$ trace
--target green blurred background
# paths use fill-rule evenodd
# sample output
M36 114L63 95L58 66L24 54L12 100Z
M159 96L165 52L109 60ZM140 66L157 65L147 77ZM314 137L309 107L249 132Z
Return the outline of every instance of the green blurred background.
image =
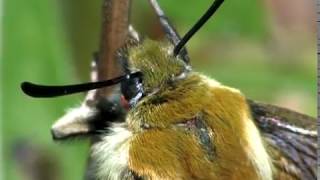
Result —
M56 143L51 139L50 128L53 122L65 113L67 109L81 103L83 95L75 95L52 99L33 99L25 95L20 91L19 84L26 80L46 84L65 84L89 81L89 66L93 51L98 49L100 30L101 0L6 0L4 4L3 40L4 44L2 64L2 120L3 174L4 179L14 180L19 179L32 179L33 174L39 169L43 172L47 172L52 179L61 179L65 180L82 179L88 152L88 141L75 141L60 143ZM279 1L275 0L227 0L215 16L187 45L194 69L203 73L229 86L238 88L249 98L261 101L281 105L314 116L316 115L316 15L314 1L288 0ZM166 13L181 34L185 33L213 1L209 0L196 1L190 0L159 0ZM141 34L152 38L159 39L161 35L158 24L146 0L133 2L132 19L134 26Z

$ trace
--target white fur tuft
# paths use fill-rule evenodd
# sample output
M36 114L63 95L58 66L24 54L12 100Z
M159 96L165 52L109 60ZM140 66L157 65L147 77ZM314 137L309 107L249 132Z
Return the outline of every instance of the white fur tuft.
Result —
M246 150L249 157L256 168L257 172L260 177L261 180L272 180L273 174L272 170L273 168L271 160L269 155L268 154L261 138L261 136L258 130L252 121L253 120L248 120L245 132L246 132L246 134L248 146L246 146Z
M92 150L92 155L95 160L97 164L97 178L103 180L107 179L110 180L120 180L122 172L128 169L129 147L130 138L133 134L125 128L118 125L114 125L111 129L110 127L111 132L107 135L103 137L101 141L93 145Z

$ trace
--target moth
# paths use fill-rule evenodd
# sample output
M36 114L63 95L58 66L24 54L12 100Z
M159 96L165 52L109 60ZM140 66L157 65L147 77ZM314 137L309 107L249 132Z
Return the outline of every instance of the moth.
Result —
M73 85L59 86L46 86L25 82L21 86L22 90L28 95L35 97L55 97L120 84L120 91L111 98L103 99L93 106L85 104L71 111L54 125L52 129L53 137L57 139L68 138L64 133L69 122L77 122L89 124L83 132L98 134L97 139L91 148L92 170L95 179L214 179L248 179L252 180L291 179L316 179L316 141L317 137L315 119L286 109L249 100L239 90L224 85L215 80L193 71L185 45L190 39L215 12L224 0L216 0L190 30L181 38L169 22L156 0L149 0L159 19L167 39L162 41L155 41L148 39L141 39L132 28L125 44L117 53L117 57L122 66L124 75L110 80ZM72 136L82 131L82 126L74 126L68 130Z

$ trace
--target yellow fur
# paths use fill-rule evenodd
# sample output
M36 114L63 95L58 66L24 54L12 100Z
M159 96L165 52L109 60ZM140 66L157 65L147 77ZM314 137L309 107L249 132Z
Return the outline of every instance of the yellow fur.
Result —
M143 86L146 94L129 112L124 126L131 135L125 137L124 141L109 139L115 137L123 137L116 134L103 138L111 142L103 143L96 148L94 153L98 158L99 153L109 153L104 151L109 148L115 157L103 156L106 160L100 160L100 172L105 168L113 168L107 171L106 177L110 177L121 168L127 168L139 176L146 179L168 179L177 180L182 179L189 180L193 179L214 180L238 180L242 179L251 180L271 180L273 175L271 162L258 130L251 118L248 106L244 97L238 90L224 86L217 82L195 72L188 72L185 78L179 79L174 79L188 69L184 62L170 55L171 47L163 43L146 40L143 44L129 50L129 64L132 71L141 71L143 75ZM206 144L199 142L199 137L190 131L176 127L182 124L186 124L199 115L207 128L199 130L208 134ZM123 157L128 157L120 162L113 159L119 159ZM119 147L129 147L123 150ZM125 167L123 163L128 163Z
M153 179L215 179L217 178L214 173L214 166L206 159L202 149L192 136L170 129L153 129L135 136L132 140L129 152L129 167L143 176Z
M149 97L144 100L134 109L128 114L128 122L133 131L137 132L131 143L129 154L129 166L134 170L148 177L162 177L161 174L167 173L166 179L242 179L244 176L247 179L272 179L271 163L263 145L258 131L250 118L244 97L236 90L221 85L217 83L207 83L211 80L197 74L192 74L173 91L167 91L163 93L170 101L162 105L153 105L148 103ZM197 142L190 136L172 130L172 125L184 121L193 117L200 112L204 112L204 119L213 131L214 135L212 142L215 146L216 152L216 156L212 162L206 159L206 154L200 150ZM152 130L141 130L142 123L148 124ZM193 168L186 164L198 164L200 168ZM190 157L188 160L183 157ZM164 172L160 172L162 168Z
M128 114L127 121L129 128L134 134L130 142L129 157L129 168L139 175L152 179L246 179L251 180L259 179L272 180L272 166L258 131L251 118L244 96L237 90L224 86L197 73L191 72L185 79L177 81L172 84L167 83L173 74L177 76L184 68L184 63L168 55L170 48L152 41L148 41L139 47L131 50L130 62L132 69L141 71L145 74L143 83L148 92L156 91L151 95L143 98ZM172 126L186 121L194 117L199 113L203 113L203 119L214 134L211 141L215 149L215 155L213 160L209 160L206 153L194 137L187 133L175 130Z
M170 55L172 49L167 42L157 42L146 39L143 44L133 48L129 49L129 59L133 60L128 62L131 68L131 71L141 71L144 76L144 88L147 93L153 90L153 88L167 88L167 80L173 76L177 76L183 71L184 65L184 61L177 61L177 59Z

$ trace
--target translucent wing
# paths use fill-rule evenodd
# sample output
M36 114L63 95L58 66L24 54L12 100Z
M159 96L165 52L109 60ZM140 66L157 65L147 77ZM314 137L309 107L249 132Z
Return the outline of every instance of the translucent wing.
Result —
M273 163L278 172L278 179L307 179L309 180L317 178L316 170L317 164L317 142L316 119L306 115L298 113L288 109L279 107L272 105L256 102L248 99L248 103L251 109L252 115L259 129L267 143L269 153L271 154Z

